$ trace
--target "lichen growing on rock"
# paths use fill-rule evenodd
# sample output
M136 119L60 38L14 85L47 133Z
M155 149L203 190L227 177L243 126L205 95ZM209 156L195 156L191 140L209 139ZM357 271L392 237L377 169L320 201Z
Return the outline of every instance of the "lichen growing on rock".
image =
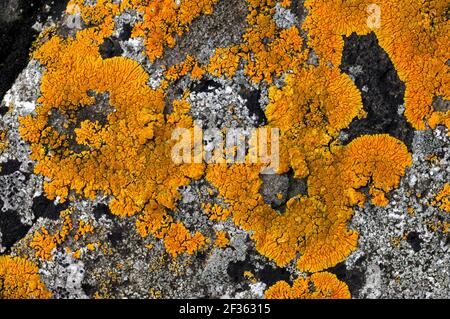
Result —
M333 152L314 152L317 157L307 163L311 170L309 179L308 196L298 196L291 199L287 204L286 212L281 215L265 203L259 191L261 184L258 166L218 164L207 168L206 179L216 187L231 209L233 221L245 229L252 231L257 250L277 263L279 267L284 267L301 253L297 264L300 270L308 272L316 272L333 266L342 261L356 248L357 234L346 226L352 215L351 206L364 203L366 197L356 190L369 185L372 202L384 206L387 200L384 194L396 187L407 166L411 165L411 158L405 146L387 135L361 137L345 147L336 146ZM381 153L378 148L384 149Z
M435 198L435 200L434 204L443 210L447 212L450 212L450 184L445 184L445 186L443 188Z
M51 298L52 294L48 291L42 282L38 273L39 267L26 259L20 257L6 256L0 256L0 298L13 299L46 299Z
M355 285L335 275L363 254L369 230L352 224L354 214L369 209L383 212L399 204L391 199L397 187L404 189L403 178L414 173L425 149L408 146L388 134L363 135L355 133L347 140L344 131L356 120L365 120L367 110L362 95L371 94L366 87L358 88L353 75L340 72L346 36L374 34L406 87L404 103L396 112L417 130L439 130L450 123L446 104L449 99L448 4L443 2L343 0L317 1L233 0L232 9L245 17L245 22L228 30L211 30L214 39L202 44L202 53L183 45L195 42L202 25L215 25L215 19L226 16L223 1L129 0L70 0L58 26L48 22L34 45L31 61L41 69L33 75L37 93L31 97L17 89L8 92L4 126L0 126L0 164L11 163L0 175L23 176L38 185L24 191L33 202L17 219L28 224L7 248L10 255L0 256L0 295L5 298L90 297L183 297L350 298ZM201 128L215 128L223 135L239 127L248 139L256 138L255 128L279 131L279 164L270 179L263 176L264 163L254 163L251 148L245 149L244 161L236 163L217 155L209 162L197 148L200 144L213 145L208 134L188 145L184 159L199 159L191 163L173 161L174 131L180 128L196 139ZM431 210L449 211L449 181L441 178L431 192L420 194ZM403 238L418 252L422 243L417 231L389 238L400 246ZM2 235L7 227L8 244L16 226L14 218L0 221L0 252ZM433 222L431 228L447 230L447 221ZM20 142L20 157L10 146ZM410 215L416 214L417 205L404 210ZM16 212L6 208L1 216L13 216ZM225 41L220 40L228 31L234 34ZM231 148L226 155L238 152Z
M406 0L398 1L385 0L377 1L364 0L348 1L339 0L326 2L313 0L305 1L305 6L310 11L303 27L308 33L309 43L314 49L323 64L331 63L335 67L340 66L344 41L342 36L349 36L353 31L360 35L373 32L377 35L378 41L391 58L400 78L406 84L405 103L405 115L409 122L417 129L426 129L426 122L433 113L432 103L434 97L439 96L449 99L449 85L448 61L450 57L449 52L445 48L449 46L448 4L444 1L423 2Z
M339 281L335 275L327 272L319 272L321 273L316 273L307 278L297 278L293 283L292 287L284 281L280 281L266 290L265 295L267 299L350 299L350 293L347 286L343 282Z
M111 206L113 214L126 216L136 214L150 198L169 208L173 208L177 188L188 182L187 177L195 177L201 175L203 165L175 167L170 160L170 145L165 145L164 140L170 140L171 129L178 126L189 128L193 122L181 110L165 120L162 112L164 107L161 93L150 89L145 85L148 76L135 62L121 58L103 60L99 57L95 47L88 47L96 38L94 32L78 33L78 39L63 44L59 38L54 38L35 53L37 58L48 66L42 82L42 94L36 116L29 116L21 119L22 126L21 131L24 138L32 143L33 154L34 159L39 161L35 171L50 177L51 182L46 184L45 189L50 197L60 196L62 201L69 196L69 189L87 197L93 197L97 191L116 196ZM96 100L87 93L91 92L108 92L110 104L114 111L107 116L107 123L102 126L98 121L78 118L76 112L81 112L80 108L89 108ZM158 179L166 179L162 176L174 179L175 185L167 190L167 185L157 193ZM64 122L62 132L58 131L50 125L53 115L62 117ZM136 181L134 176L159 176L159 178ZM61 58L52 63L52 56L58 54ZM179 172L169 173L171 167ZM52 85L55 81L59 83L58 88ZM148 190L143 193L136 188ZM44 145L50 147L46 152ZM122 159L116 156L121 153Z

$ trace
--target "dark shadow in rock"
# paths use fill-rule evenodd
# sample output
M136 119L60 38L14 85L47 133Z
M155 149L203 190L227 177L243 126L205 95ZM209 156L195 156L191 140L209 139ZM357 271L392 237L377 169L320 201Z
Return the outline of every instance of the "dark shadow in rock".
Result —
M1 241L2 246L9 250L14 244L25 236L31 227L26 225L22 224L19 213L11 210L8 210L4 212L0 212L0 230L2 234Z
M343 141L345 145L360 136L386 133L404 142L411 151L414 130L407 121L403 114L399 114L399 106L404 104L405 85L399 78L395 69L386 52L379 46L378 41L374 33L363 36L359 36L354 33L349 37L344 37L345 44L344 47L341 67L341 71L348 74L354 78L356 85L361 92L364 108L367 113L367 117L363 119L354 119L348 128L342 131L348 135Z
M94 295L97 290L97 288L87 283L82 283L82 285L81 286L86 295L90 297Z
M256 118L256 126L259 127L267 124L268 122L265 113L261 107L259 100L261 96L261 90L253 90L251 91L243 87L240 92L241 97L246 100L246 106L249 112L249 116Z
M213 80L205 78L204 78L197 83L194 83L191 88L191 91L196 93L203 92L212 92L217 89L223 86L219 83Z
M277 282L283 280L289 283L291 283L290 278L290 273L284 268L274 268L270 265L266 265L262 270L258 271L256 275L257 279L258 279L264 283L269 287L273 285Z
M0 163L0 176L4 176L13 174L14 172L19 171L21 166L21 162L16 160L8 160L8 161L4 163Z
M245 281L244 272L249 271L251 271L250 272L254 270L254 266L246 257L246 260L242 261L238 261L229 263L227 270L228 275L229 275L233 282L238 283Z
M126 24L122 26L124 27L123 28L119 36L119 39L123 41L125 41L131 38L132 30L132 26L130 24Z
M110 209L108 205L103 204L99 204L95 206L93 210L93 213L96 219L99 220L102 216L106 216L107 218L112 219L112 214Z
M423 240L420 237L418 232L412 231L407 234L407 236L406 240L411 247L416 253L420 251L422 247L421 248L421 244Z
M8 113L9 109L9 107L3 106L4 107L0 107L0 116L3 116Z
M355 265L351 269L347 269L345 263L341 263L332 268L326 270L336 275L338 279L346 283L348 286L352 296L357 297L361 288L362 288L365 282L365 276L362 267L365 258L360 258Z
M29 50L34 40L39 33L32 28L37 21L45 22L48 16L56 17L60 16L67 4L68 0L2 0L0 4L0 99L1 102L5 93L12 85L20 72L24 69L28 62L29 56Z
M124 237L124 235L122 234L126 233L123 228L116 224L115 224L112 229L110 235L109 233L108 238L111 243L113 247L117 247L123 241Z
M69 202L64 203L55 205L54 201L50 200L44 195L40 195L40 196L33 198L32 210L36 219L40 217L47 218L53 220L58 220L60 216L60 212L68 208L69 206Z
M106 38L99 48L99 52L102 58L106 59L114 57L121 56L123 52L123 50L120 45L119 40L115 37L109 37L111 38Z

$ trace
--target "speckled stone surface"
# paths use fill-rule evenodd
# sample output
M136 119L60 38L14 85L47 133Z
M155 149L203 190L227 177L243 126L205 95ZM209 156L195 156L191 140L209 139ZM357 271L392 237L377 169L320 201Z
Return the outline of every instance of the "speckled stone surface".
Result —
M96 230L89 238L90 242L100 242L106 248L87 253L86 242L66 242L55 250L53 259L41 263L39 272L44 283L56 298L92 298L97 293L110 298L263 298L265 289L280 280L291 281L302 275L293 262L283 269L257 252L250 233L239 228L232 221L212 222L202 210L202 203L222 203L217 191L203 178L180 189L181 199L173 213L190 231L199 231L213 239L216 231L226 231L230 239L228 247L221 249L212 247L192 255L184 254L175 259L167 254L161 241L151 237L143 238L135 231L136 217L120 218L111 214L107 205L112 198L100 195L94 200L80 199L64 204L46 199L42 186L45 177L33 173L34 162L30 158L30 149L18 132L18 117L32 113L36 107L44 68L36 60L28 60L28 51L34 37L46 27L52 26L68 35L83 27L81 21L69 19L61 13L65 1L39 1L39 6L26 10L26 16L17 13L24 1L9 0L0 4L0 30L13 30L21 36L34 28L34 34L15 41L5 33L0 36L0 130L6 130L8 146L0 155L0 254L34 255L28 243L31 235L42 227L55 231L61 227L59 212L73 206L73 220L90 220ZM390 202L386 207L377 207L368 203L356 208L350 227L359 233L358 248L346 261L328 270L348 284L353 298L450 298L450 234L440 229L441 225L450 222L450 216L432 204L434 198L450 179L450 138L446 129L439 127L435 130L414 131L404 117L404 84L400 81L388 56L378 44L375 35L359 36L354 34L346 38L341 71L350 75L361 93L367 118L354 120L349 127L341 132L340 140L345 144L364 134L387 133L403 141L413 156L413 164L402 179L399 187L388 194ZM130 38L130 25L142 18L135 12L127 12L117 17L115 33L100 50L103 57L124 56L137 61L150 75L148 85L155 88L161 84L164 67L182 62L188 53L202 62L207 62L217 47L225 47L239 42L246 27L247 4L244 0L224 0L218 2L213 14L196 19L186 34L153 65L144 54L144 42L138 38ZM168 89L166 96L167 112L170 112L171 102L182 97L184 90L189 89L190 115L205 129L231 127L250 129L265 125L264 110L268 102L268 85L251 83L241 71L232 78L228 79L208 76L200 81L183 78ZM292 172L282 175L264 175L260 190L265 202L282 213L288 200L296 195L307 193L307 181L294 178ZM301 1L295 1L292 10L277 6L274 18L278 27L285 28L301 23L306 14ZM66 247L81 249L82 257L76 260ZM255 275L252 280L243 275L247 271ZM274 82L279 86L283 86L283 77ZM102 98L97 98L97 105L101 109ZM315 64L313 53L308 63ZM5 50L4 42L11 50Z

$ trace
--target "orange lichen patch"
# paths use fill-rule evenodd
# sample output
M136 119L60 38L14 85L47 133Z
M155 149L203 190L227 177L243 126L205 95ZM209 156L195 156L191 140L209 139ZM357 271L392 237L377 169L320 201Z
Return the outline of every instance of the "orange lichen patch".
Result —
M102 43L105 32L95 27L78 32L75 39L62 40L56 36L43 45L33 56L47 67L40 86L42 94L35 114L20 119L21 124L20 131L24 139L31 143L32 158L38 162L34 172L48 177L43 187L50 200L58 197L62 203L70 196L76 195L93 198L100 193L114 197L109 206L113 214L121 216L130 216L146 210L137 223L138 232L143 236L151 234L158 238L164 238L166 246L173 256L185 251L191 253L202 245L204 238L199 234L192 235L179 224L158 219L157 217L166 218L165 209L175 209L175 203L179 198L178 187L188 185L192 179L200 179L204 170L204 164L176 164L172 161L171 152L176 141L172 140L172 131L177 128L193 129L193 120L188 114L190 105L184 101L174 101L174 112L167 116L163 114L165 104L163 92L150 89L147 85L149 75L135 62L125 58L102 59L98 52L98 45ZM78 120L78 111L94 107L95 99L93 93L108 93L112 113L105 114L106 123L90 119ZM62 131L51 125L53 115L61 117L65 120ZM91 231L91 227L80 225L85 233ZM35 246L48 236L42 233ZM150 221L145 219L152 216ZM81 233L74 236L80 237Z
M285 266L300 254L297 265L301 271L315 272L330 267L344 260L356 248L357 234L347 228L347 224L352 215L351 206L365 202L365 196L357 190L364 186L369 186L370 192L379 199L385 199L384 194L398 186L400 177L404 174L405 168L411 164L411 158L405 146L398 141L386 135L360 137L347 146L333 146L333 152L319 152L313 149L317 156L306 163L310 169L308 197L297 196L288 202L286 211L282 216L265 203L259 192L261 184L258 165L238 164L228 166L223 164L208 165L206 179L217 188L232 212L233 222L247 230L252 231L257 250L262 254L273 260L280 266Z
M366 34L371 31L367 23L369 16L367 5L380 2L381 1L360 0L353 0L349 1L339 0L326 1L310 0L306 0L304 5L310 11L302 26L303 29L308 32L308 43L314 50L319 57L321 65L330 63L337 68L341 62L344 43L343 35L348 37L354 32L361 34Z
M243 276L253 284L256 284L257 282L257 280L255 276L252 272L248 271L245 271L243 275L245 275Z
M291 287L286 281L280 281L265 291L265 298L270 299L350 299L351 297L348 287L345 283L341 281L333 274L326 272L319 273L316 273L306 278L297 278Z
M450 128L450 111L446 111L448 112L433 112L430 117L429 117L427 122L429 126L433 129L434 129L439 125L443 125L447 127L448 128ZM448 134L450 135L450 131Z
M270 125L274 127L278 127L283 131L287 131L293 128L312 127L322 128L325 132L333 137L337 136L340 130L347 127L356 116L363 117L365 114L362 108L362 103L361 96L357 88L348 76L336 70L325 67L316 67L308 66L295 73L286 77L286 85L281 89L272 86L269 93L270 103L266 111Z
M268 35L263 31L258 29L250 31L244 37L252 50L247 57L246 73L253 81L258 82L265 80L269 83L272 83L274 77L279 77L288 70L294 70L306 60L306 53L302 52L302 40L298 27L294 26L288 29L280 31L269 45L264 45L264 40ZM268 28L265 24L259 25L260 20L256 18L257 28ZM275 23L271 19L269 23Z
M216 247L220 248L224 248L228 246L230 241L228 237L228 234L224 231L216 231L216 238L214 244Z
M385 0L354 0L350 1L338 0L328 1L306 0L305 5L310 12L303 26L308 33L308 44L312 46L321 59L321 63L331 62L333 66L338 67L341 61L343 45L342 35L348 36L353 32L363 35L371 31L375 32L381 46L390 56L401 80L406 83L405 102L406 109L405 114L409 122L417 129L426 129L425 122L433 113L432 103L434 96L440 96L448 100L450 95L450 74L447 62L450 58L450 53L446 48L450 46L448 15L448 4L444 1L417 1L403 0L399 1ZM447 119L445 125L449 124Z
M169 0L158 0L154 1L148 1L146 5L144 1L135 9L144 13L143 21L136 24L132 33L132 37L144 37L148 57L152 63L158 58L162 57L164 50L164 45L173 48L176 43L176 36L180 36L184 33L189 30L189 25L198 17L203 14L211 14L213 9L213 5L219 1L217 0L181 1Z
M97 249L99 246L99 244L90 243L86 245L86 249L89 251L93 251Z
M399 186L400 177L404 175L406 168L413 163L405 145L399 141L387 135L375 135L373 136L364 136L355 140L345 147L337 147L333 149L333 156L326 156L308 164L311 174L308 179L308 195L315 198L319 198L323 207L323 216L327 216L331 226L323 226L315 220L314 225L319 229L313 232L312 240L298 261L298 267L303 270L316 271L322 269L323 265L333 266L333 260L342 260L356 245L356 235L351 231L347 230L346 223L352 216L352 206L364 204L365 196L357 190L368 185L370 195L372 195L372 203L378 205L386 205L388 201L384 194ZM315 241L315 246L311 243Z
M288 29L278 29L273 18L277 1L267 0L249 0L249 12L247 20L249 27L243 37L244 43L241 47L242 53L247 64L245 68L247 74L253 81L258 82L264 80L271 84L274 76L278 77L289 70L294 70L300 66L306 59L308 53L302 51L303 40L297 27L293 26Z
M100 40L97 33L90 28L77 33L77 39L62 42L57 36L44 45L35 55L48 68L42 79L41 89L42 94L36 116L28 116L21 119L21 133L24 139L32 143L32 158L38 161L34 172L43 174L50 179L43 187L50 199L60 196L63 202L71 191L92 199L99 192L114 196L110 208L115 215L130 216L140 211L150 199L154 199L162 206L173 209L179 196L177 187L189 184L191 178L199 178L203 171L203 164L191 164L175 165L171 158L171 149L175 142L171 140L172 130L179 127L190 128L194 126L185 109L177 110L166 118L163 113L164 107L163 93L153 90L147 86L148 74L135 62L125 58L115 58L104 60L99 56L95 42ZM78 109L91 107L95 100L88 92L109 92L109 101L114 111L107 116L107 124L102 126L89 120L78 123L77 114ZM63 116L70 127L75 127L74 132L59 132L49 124L52 114Z
M297 27L293 26L288 29L279 29L273 19L273 15L275 12L276 1L266 0L259 1L253 0L249 0L247 22L249 27L243 36L243 44L232 46L228 48L218 48L210 60L209 64L206 68L208 72L216 76L220 76L224 75L230 77L234 76L241 60L245 62L245 73L252 80L257 83L264 81L270 84L273 82L273 78L282 76L285 72L295 70L303 64L306 60L308 52L302 50L303 40Z
M191 73L191 79L195 80L199 80L202 78L205 71L201 68L196 59L189 55L188 55L182 63L171 66L165 73L166 80L170 82L173 82L185 76L189 73Z
M150 235L162 240L167 233L170 226L173 222L173 218L168 214L166 210L159 206L153 201L145 207L143 214L141 214L136 222L136 227L138 232L142 237L146 237Z
M170 225L170 226L164 238L164 244L168 253L175 257L179 254L186 252L186 253L191 254L203 247L206 243L206 239L201 233L197 232L193 235L186 228L183 224L179 223L174 223Z
M231 214L231 210L224 208L221 206L216 204L206 203L202 203L202 208L204 212L208 215L211 220L220 221L226 221Z
M167 251L174 257L182 253L191 254L205 245L207 239L198 232L193 234L167 212L175 209L180 195L177 189L204 175L204 164L175 164L170 156L173 147L172 132L177 128L194 129L187 101L175 101L172 114L164 114L164 90L174 81L190 73L192 79L200 79L206 71L216 76L233 77L241 64L251 81L273 83L274 79L285 75L285 87L271 87L266 112L269 127L281 130L280 149L281 165L278 173L284 173L292 169L296 178L308 178L308 196L297 196L288 201L285 214L281 214L267 205L259 192L261 185L260 164L209 164L206 177L219 192L225 205L204 204L203 208L212 220L224 221L231 215L234 223L251 232L259 252L283 266L297 259L297 267L304 272L317 272L340 263L356 248L357 234L347 227L354 205L363 205L367 198L359 189L367 186L373 204L383 206L388 204L386 194L398 185L400 178L411 163L411 158L405 146L387 135L363 136L344 146L336 141L340 131L348 126L354 118L364 116L360 93L349 77L338 70L343 48L342 36L355 32L365 34L371 30L367 25L367 0L305 1L310 13L304 25L309 34L309 43L320 57L320 67L304 66L308 54L298 28L294 26L287 29L278 28L273 18L277 0L249 0L248 25L241 44L217 49L208 66L202 67L190 55L180 64L168 67L160 90L152 90L147 84L149 76L139 64L126 58L101 59L98 49L104 38L112 34L114 24L112 16L128 8L142 12L145 19L134 26L133 37L144 37L148 56L152 62L163 55L165 46L175 47L175 37L183 34L195 18L204 13L210 13L217 0L188 1L162 0L151 1L129 0L117 4L111 0L101 0L93 7L83 6L83 0L72 0L71 5L78 5L86 22L94 27L78 32L75 38L64 40L55 36L34 52L34 57L46 67L36 114L22 118L20 132L25 140L31 143L32 159L38 161L34 171L47 177L44 188L50 199L60 197L62 202L75 195L93 198L99 194L113 197L110 207L114 215L129 216L143 212L136 220L136 229L142 237L152 236L163 240ZM421 26L435 33L432 39L417 31L418 39L409 39L410 31L403 32L403 20L393 21L404 13L388 12L386 25L375 31L382 45L391 56L407 85L407 117L415 126L426 117L421 108L435 93L447 99L448 75L443 76L441 65L448 53L433 53L426 48L412 48L410 42L417 44L425 37L425 43L447 43L440 18L441 4L428 4L433 10L425 12ZM293 296L292 290L304 291L315 296L332 296L335 283L327 274L318 274L306 282L317 286L313 289L302 279L293 287L280 283L279 293ZM103 114L106 119L79 119L79 113L95 107L95 95L108 94L111 113ZM401 60L405 48L407 58L416 58L411 74ZM53 236L41 233L36 242L37 248ZM64 121L62 128L51 124L55 118ZM435 82L428 73L438 76L438 84L430 88ZM291 4L289 0L282 0L280 4L287 7ZM408 33L406 37L395 37L396 33ZM422 84L422 71L428 74ZM383 5L389 0L379 0L378 4ZM440 118L434 121L437 125L444 120ZM428 16L434 16L427 25ZM306 293L294 292L299 296Z
M444 233L449 233L450 231L450 223L446 222L442 223L443 234Z
M71 0L68 4L66 10L67 14L81 13L81 18L82 16L84 22L89 25L98 25L106 22L104 21L108 19L110 24L112 21L112 17L120 12L120 6L113 1L115 0L97 0L95 5L91 6L84 6L84 0Z
M94 232L94 228L90 223L83 221L85 220L80 220L78 224L78 227L77 232L74 237L74 240L77 241L81 238L87 234L91 234Z
M211 58L207 67L207 71L211 74L218 77L225 76L230 78L234 76L238 68L240 60L242 56L239 52L240 48L239 46L233 46L228 48L217 48L214 55Z
M69 234L73 227L72 220L70 216L70 212L71 211L67 210L61 213L61 217L63 218L63 224L60 230L56 231L54 234L50 234L48 230L43 226L40 231L36 231L30 243L30 247L35 250L36 257L42 260L51 260L53 257L53 253L56 248L65 241L66 238Z
M6 149L7 145L7 132L2 130L0 130L0 154ZM1 171L1 166L0 169Z
M362 101L359 91L347 75L342 74L338 71L324 67L317 68L310 66L286 77L286 86L281 89L271 87L269 93L270 104L266 107L266 115L270 126L281 129L280 151L281 157L280 172L286 172L290 165L294 170L297 178L306 177L309 173L307 161L312 161L321 152L327 152L328 145L332 139L337 137L341 129L347 127L355 117L363 117L365 114L362 108Z
M449 213L450 213L450 184L448 183L447 183L435 198L433 205L438 207L443 210Z
M171 254L174 257L185 252L192 254L206 244L206 239L201 233L197 232L192 236L183 224L174 222L173 218L168 214L166 210L156 204L156 202L152 202L146 206L143 213L136 222L136 227L139 234L143 237L151 235L158 239L163 239L167 252Z
M39 270L37 266L25 258L9 256L0 256L0 299L48 299L52 297L52 294L47 290L38 273Z
M309 180L309 186L308 190L309 194L315 196L319 195L326 199L327 203L335 202L335 204L352 206L360 203L360 198L361 194L357 192L358 188L369 186L369 192L378 202L379 198L384 198L384 194L398 187L400 179L404 174L406 168L412 165L412 158L404 144L400 141L388 135L374 135L372 136L363 136L356 139L346 146L336 150L335 154L335 164L327 168L323 169L314 165ZM334 187L329 189L326 186L333 182ZM342 192L343 196L336 197L336 192ZM327 163L318 161L318 165L324 165Z
M80 249L77 250L72 253L72 256L77 259L80 259L82 255L82 250Z

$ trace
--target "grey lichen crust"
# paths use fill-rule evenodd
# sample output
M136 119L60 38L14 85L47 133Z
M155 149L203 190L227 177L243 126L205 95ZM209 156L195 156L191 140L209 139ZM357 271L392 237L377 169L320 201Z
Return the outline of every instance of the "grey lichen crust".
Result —
M346 261L349 272L362 270L365 275L365 283L356 296L362 298L450 298L450 237L440 225L450 222L450 217L440 209L433 206L433 200L450 178L450 138L446 129L439 128L434 131L416 132L413 143L413 165L402 180L399 188L392 192L390 204L382 208L368 204L362 209L356 209L352 225L359 233L358 251Z
M99 296L112 298L262 298L265 289L279 280L291 281L301 275L293 263L281 270L271 261L257 253L250 233L239 228L232 221L212 222L204 212L201 203L225 204L208 182L202 179L180 189L181 198L175 210L169 213L192 231L201 231L207 238L214 238L216 231L226 231L231 241L226 248L212 247L192 255L182 254L175 259L168 255L162 242L151 237L143 238L136 231L135 222L138 217L120 218L111 214L107 206L111 198L98 196L95 200L79 199L64 205L56 201L45 201L42 188L43 176L33 174L34 162L29 159L30 149L20 137L18 117L32 113L37 103L40 82L44 68L32 59L3 99L1 107L9 110L0 119L0 130L6 130L8 146L0 156L0 219L0 253L35 255L28 244L33 234L44 226L52 234L61 229L61 221L54 218L67 207L73 208L72 220L90 222L96 231L88 235L89 243L101 243L101 248L88 252L85 241L67 243L66 247L57 247L53 259L43 262L39 272L44 283L56 298L90 298ZM433 199L450 179L450 138L444 128L439 128L433 131L415 132L411 148L414 163L408 170L398 189L388 194L391 202L385 207L377 207L367 203L364 208L356 208L350 227L359 233L358 249L342 264L330 270L348 284L354 298L450 298L450 235L439 227L450 220L450 216L433 205ZM154 65L146 58L143 40L138 38L121 38L129 25L142 18L135 12L127 12L117 17L112 48L116 45L119 54L139 62L150 73L149 86L159 88L163 76L163 66L182 62L187 53L194 56L201 62L206 62L214 53L214 48L223 47L239 42L246 27L247 6L244 0L219 1L212 15L203 16L194 22L189 32ZM255 128L265 124L264 109L268 101L267 85L263 84L251 85L242 72L238 71L232 79L209 77L200 81L181 78L167 94L167 103L180 98L185 90L190 90L191 117L203 128ZM298 180L288 174L262 176L263 183L260 191L266 203L282 213L287 201L294 196L307 193L307 180ZM299 21L299 13L277 6L275 17L277 26L287 28ZM80 22L63 19L58 27L69 30L81 28ZM354 81L359 82L364 66L348 66ZM365 122L344 137L355 137L368 128ZM67 245L80 249L79 260L66 250ZM360 93L366 97L373 92L363 85ZM244 276L245 271L254 275L253 279ZM313 55L310 62L314 64L316 60Z

